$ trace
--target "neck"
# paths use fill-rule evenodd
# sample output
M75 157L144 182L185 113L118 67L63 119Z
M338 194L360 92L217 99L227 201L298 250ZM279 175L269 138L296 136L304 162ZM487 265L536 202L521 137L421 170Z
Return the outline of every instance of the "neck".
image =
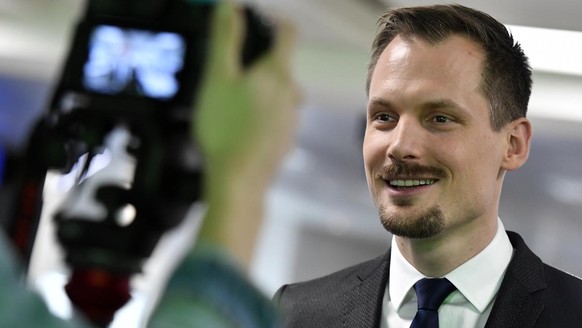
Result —
M478 219L466 225L449 230L431 238L425 239L413 239L395 236L397 245L404 258L420 272L427 277L442 277L467 261L483 250L493 239L497 231L497 218L493 219Z

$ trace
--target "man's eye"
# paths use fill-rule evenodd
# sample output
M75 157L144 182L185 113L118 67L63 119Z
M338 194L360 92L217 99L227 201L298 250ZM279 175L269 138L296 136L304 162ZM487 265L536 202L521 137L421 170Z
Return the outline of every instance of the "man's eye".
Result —
M433 121L437 123L447 123L452 121L451 118L448 117L443 115L437 115L433 117Z
M389 122L394 121L394 118L388 114L379 114L375 116L375 118L376 120L382 122Z

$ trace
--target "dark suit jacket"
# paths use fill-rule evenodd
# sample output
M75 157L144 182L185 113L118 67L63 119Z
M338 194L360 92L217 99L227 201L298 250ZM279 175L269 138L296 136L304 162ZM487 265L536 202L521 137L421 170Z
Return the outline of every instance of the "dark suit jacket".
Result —
M379 327L383 296L389 277L389 261L389 252L385 255L315 280L282 286L273 297L282 314L286 328L333 328L337 327L352 328L374 328ZM526 245L517 233L507 232L515 251L504 278L486 325L493 328L546 327L582 327L582 280L544 264Z

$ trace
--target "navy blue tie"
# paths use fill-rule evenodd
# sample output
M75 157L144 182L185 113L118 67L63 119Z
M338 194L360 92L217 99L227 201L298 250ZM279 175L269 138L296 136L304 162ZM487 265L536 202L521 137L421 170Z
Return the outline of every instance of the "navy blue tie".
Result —
M418 303L418 309L410 328L439 328L438 310L442 303L450 293L457 289L450 281L445 278L431 279L425 278L418 281L414 286L417 295Z

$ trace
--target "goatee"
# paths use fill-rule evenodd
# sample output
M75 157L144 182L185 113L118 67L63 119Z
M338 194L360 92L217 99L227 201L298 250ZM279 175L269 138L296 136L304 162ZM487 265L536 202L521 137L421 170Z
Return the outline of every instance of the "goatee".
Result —
M395 213L391 213L383 206L379 206L379 214L382 224L386 230L394 235L414 239L426 239L437 235L443 231L445 224L445 217L440 207L436 205L419 214L410 216L405 216Z

